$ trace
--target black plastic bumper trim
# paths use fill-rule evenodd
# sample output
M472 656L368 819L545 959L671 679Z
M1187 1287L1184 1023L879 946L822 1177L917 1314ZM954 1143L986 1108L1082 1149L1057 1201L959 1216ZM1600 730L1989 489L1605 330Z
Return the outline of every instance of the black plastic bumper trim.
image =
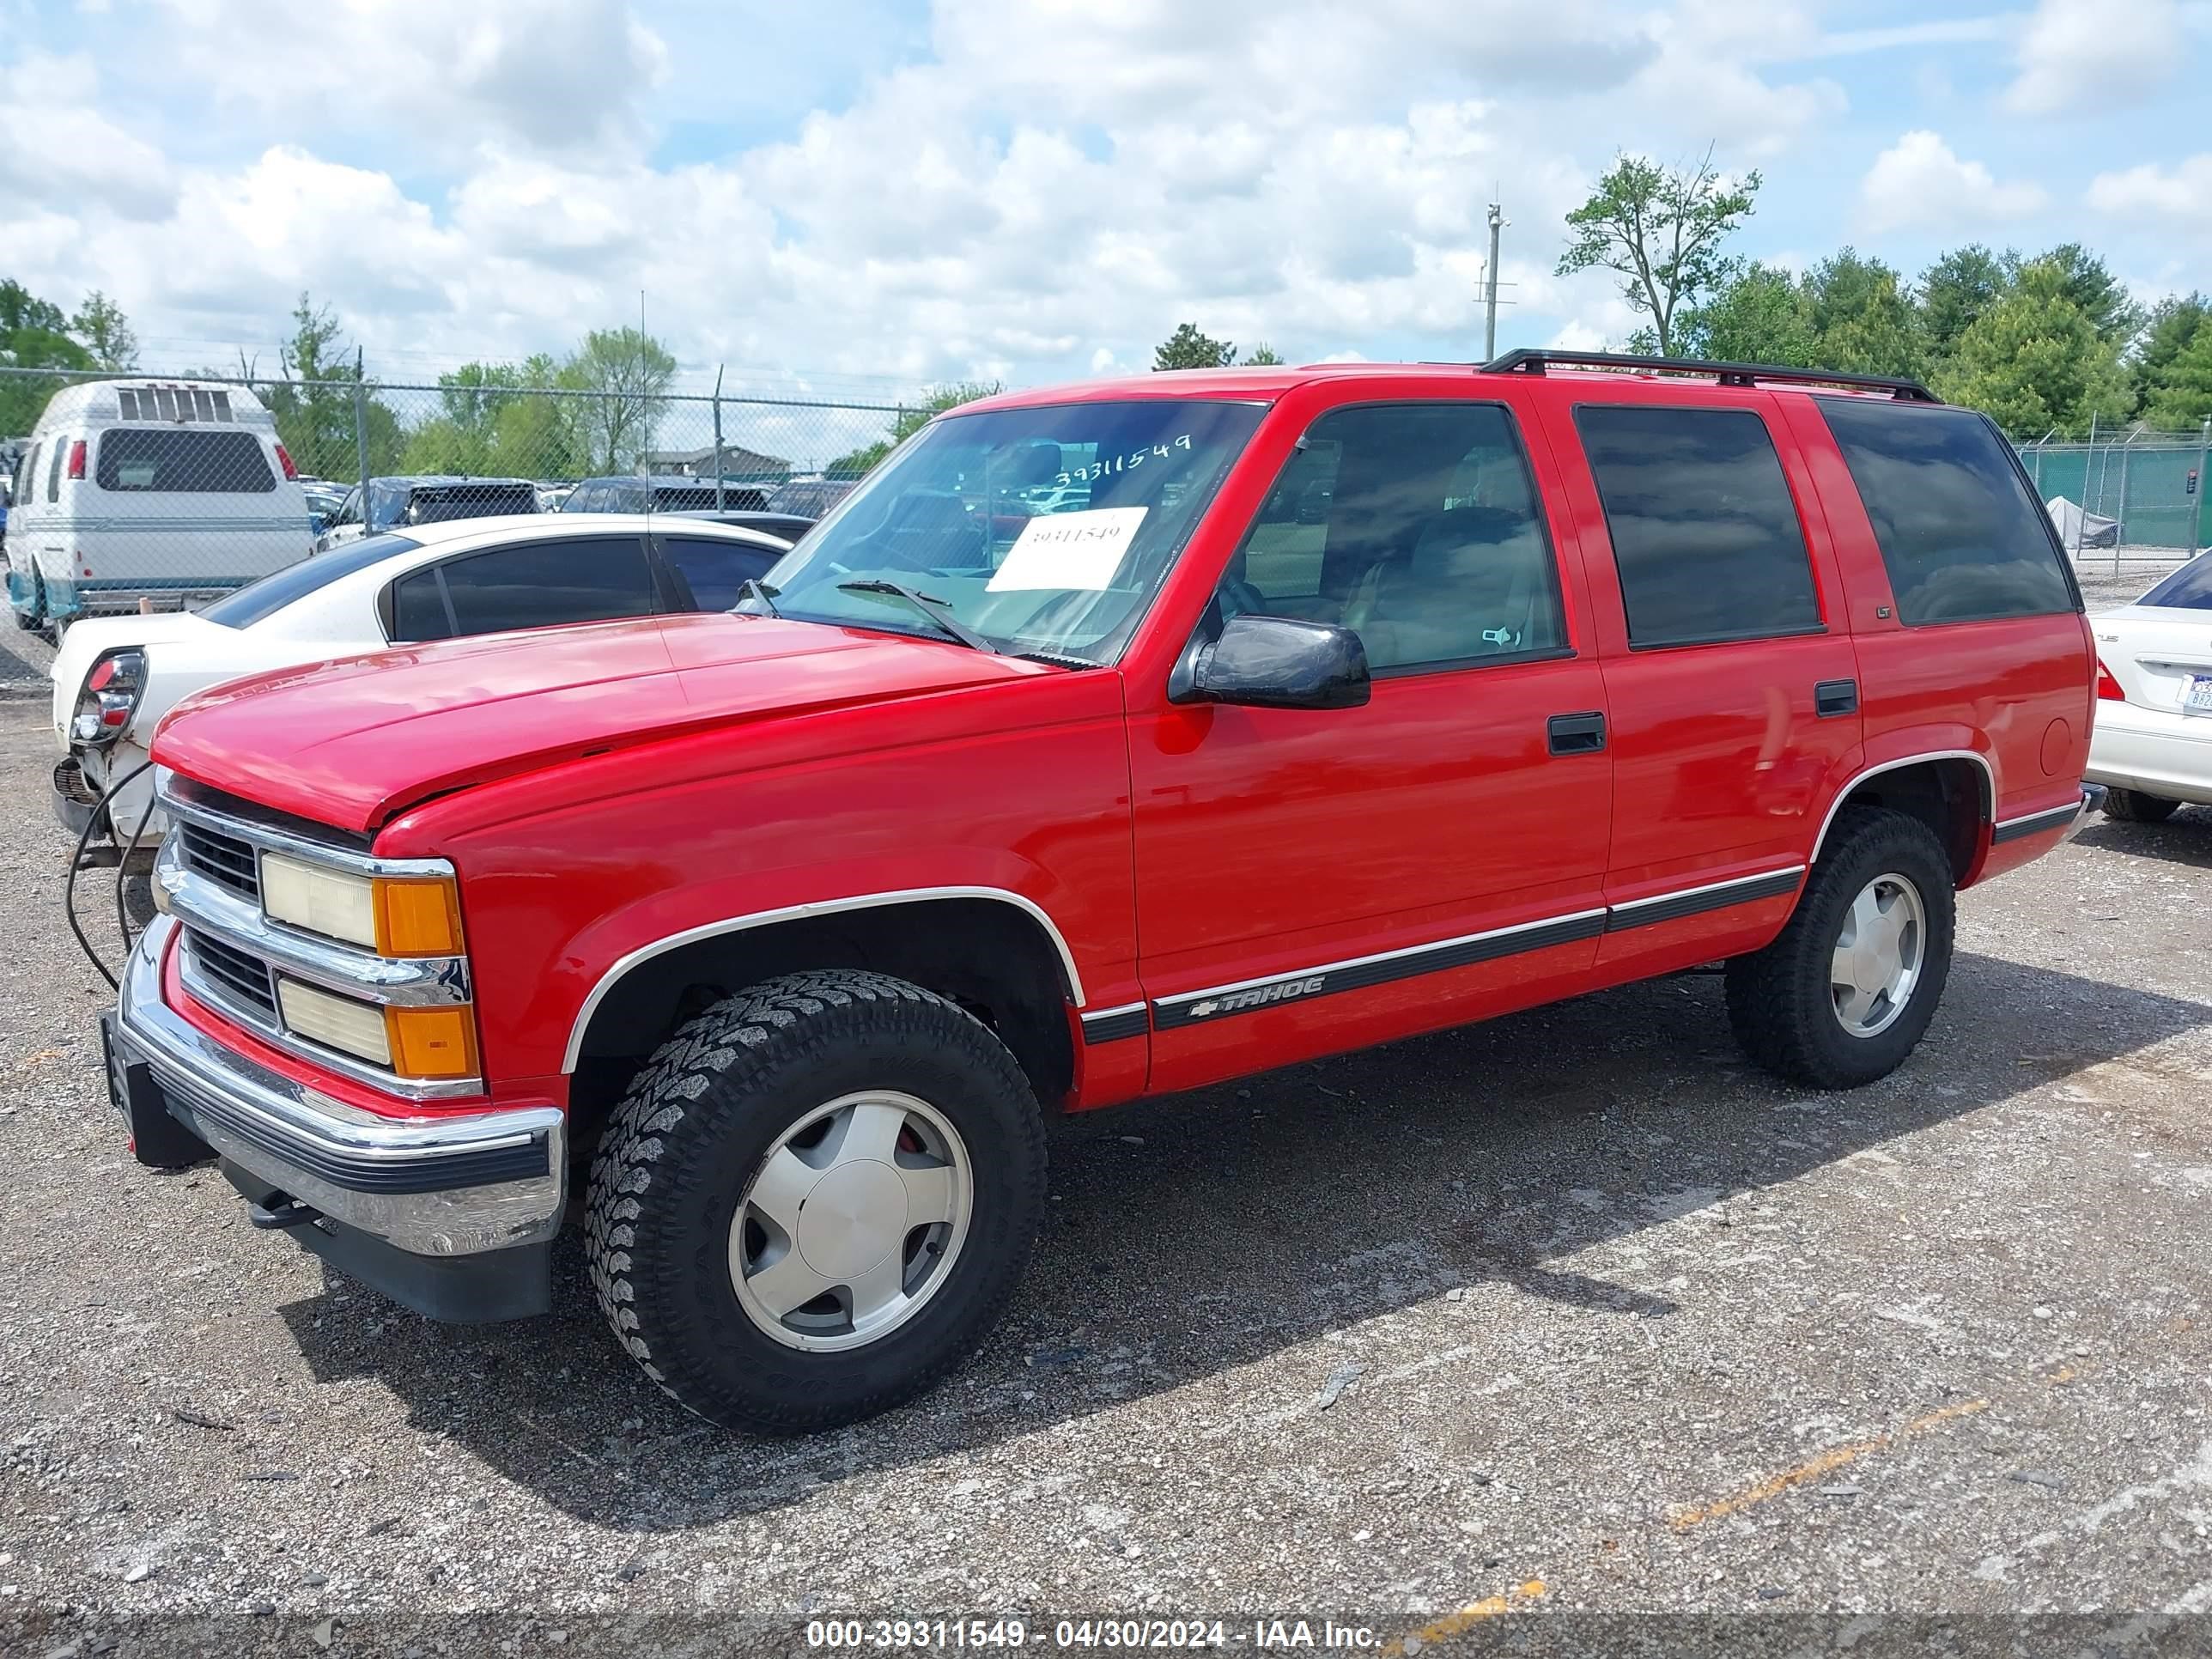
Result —
M1994 826L1991 836L1992 845L2001 845L2018 839L2064 827L2073 823L2083 811L2083 801L2078 800L2074 804L1998 823Z
M153 1073L173 1115L204 1139L202 1121L267 1153L284 1165L346 1190L370 1194L400 1194L433 1193L541 1178L550 1173L548 1149L543 1135L514 1146L403 1160L381 1160L349 1155L272 1132L252 1115L234 1111L226 1103L174 1069L156 1066Z

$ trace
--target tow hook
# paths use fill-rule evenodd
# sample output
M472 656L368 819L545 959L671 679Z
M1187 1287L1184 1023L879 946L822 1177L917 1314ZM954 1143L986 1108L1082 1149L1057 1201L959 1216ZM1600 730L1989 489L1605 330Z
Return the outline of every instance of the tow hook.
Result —
M264 1230L284 1230L313 1223L321 1218L321 1212L282 1193L270 1194L269 1202L265 1204L249 1200L246 1204L248 1218L254 1228Z

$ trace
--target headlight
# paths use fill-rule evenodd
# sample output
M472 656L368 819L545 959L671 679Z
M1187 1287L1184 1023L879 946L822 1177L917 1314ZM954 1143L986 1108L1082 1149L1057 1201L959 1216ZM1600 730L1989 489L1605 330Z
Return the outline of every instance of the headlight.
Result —
M145 657L143 649L128 647L107 651L94 661L81 690L71 719L70 733L75 740L99 749L113 744L128 727L145 686Z
M276 985L285 1029L291 1033L393 1070L405 1078L434 1080L473 1077L478 1073L472 1009L465 1005L382 1007L341 996L279 975Z
M260 887L264 910L271 919L360 945L389 957L450 957L463 953L457 891L450 878L415 879L353 875L271 852L260 858Z

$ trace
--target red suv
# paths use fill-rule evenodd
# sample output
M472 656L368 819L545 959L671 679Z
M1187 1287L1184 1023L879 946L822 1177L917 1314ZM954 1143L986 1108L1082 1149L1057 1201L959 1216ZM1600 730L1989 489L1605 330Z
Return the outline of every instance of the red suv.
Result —
M426 647L236 682L179 709L154 747L174 823L155 879L160 902L106 1025L115 1097L148 1163L219 1156L253 1215L413 1309L453 1320L520 1316L548 1305L554 1232L576 1201L595 1295L626 1349L685 1406L736 1426L799 1431L848 1420L914 1395L971 1352L1008 1300L1040 1223L1048 1120L1721 961L1741 1044L1784 1079L1821 1089L1862 1085L1897 1067L1929 1025L1952 959L1954 892L2050 850L2076 817L2094 702L2093 653L2069 568L2010 450L1988 421L1905 383L1759 368L1517 353L1486 367L1347 365L1164 374L999 397L939 418L866 481L729 616L672 616Z

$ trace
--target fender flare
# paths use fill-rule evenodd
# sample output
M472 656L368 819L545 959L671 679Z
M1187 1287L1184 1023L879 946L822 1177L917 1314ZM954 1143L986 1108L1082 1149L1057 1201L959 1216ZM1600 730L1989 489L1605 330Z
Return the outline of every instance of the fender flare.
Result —
M731 916L686 928L640 945L617 959L601 974L579 1008L568 1038L562 1068L564 1076L574 1073L588 1024L608 993L636 966L656 957L697 941L775 924L869 908L952 899L981 899L1011 905L1042 927L1058 953L1070 1000L1080 1010L1085 1000L1076 962L1063 932L1040 904L1007 889L983 886L944 886L890 890L806 902Z
M1972 761L1980 767L1983 779L1982 814L1984 823L1994 823L1998 793L1996 773L1988 756L1973 750L1929 750L1880 762L1855 773L1836 793L1827 808L1811 852L1811 861L1817 861L1836 816L1862 782L1881 774L1934 761L1960 759Z

